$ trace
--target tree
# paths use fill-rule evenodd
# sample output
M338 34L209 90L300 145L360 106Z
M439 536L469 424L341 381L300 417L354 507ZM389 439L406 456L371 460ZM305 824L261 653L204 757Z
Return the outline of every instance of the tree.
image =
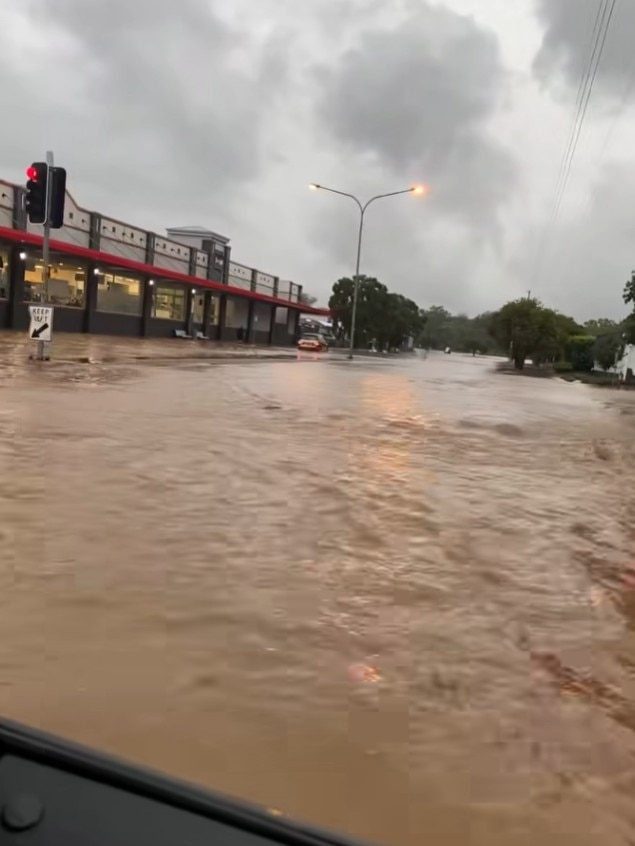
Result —
M605 372L610 370L616 363L621 354L623 347L623 343L619 333L601 335L596 341L593 349L594 357Z
M337 337L347 336L350 331L354 286L353 280L347 277L339 279L333 286L332 293L328 303L332 316L334 332Z
M618 331L619 327L615 321L607 318L601 318L587 321L584 325L584 334L593 335L598 337Z
M498 312L492 315L490 322L490 333L501 346L509 352L516 369L523 370L527 357L536 356L542 361L557 350L560 338L560 328L556 313L543 307L537 299L524 298L509 302Z
M627 282L624 290L623 297L625 304L630 304L634 307L632 313L624 322L622 326L626 342L630 344L635 343L635 270L632 275L631 280Z
M356 324L356 341L360 346L365 345L377 337L383 328L388 307L388 289L375 278L360 275L359 282ZM354 283L351 278L343 277L334 284L332 294L329 300L329 307L332 313L334 324L337 328L336 333L339 337L350 337L354 291Z
M533 363L539 366L549 362L554 362L563 358L567 342L571 332L579 328L573 319L547 308L541 307L538 316L539 337L532 355Z
M442 306L431 306L425 313L425 324L417 339L418 344L428 349L443 349L448 346L449 328L448 328L453 315Z
M575 335L568 338L567 351L567 360L570 361L574 371L589 372L594 369L595 361L594 348L596 341L595 336L583 335Z
M408 338L419 336L425 324L425 316L416 303L400 294L389 292L386 286L373 277L360 276L359 283L356 325L356 342L360 347L375 343L380 349L391 348L400 348ZM346 277L339 280L334 284L329 306L332 312L336 334L340 337L350 337L354 291L354 284L352 279Z
M425 324L425 316L415 302L399 294L389 292L386 299L386 310L384 318L375 338L379 347L401 348L408 338L416 338L421 332Z

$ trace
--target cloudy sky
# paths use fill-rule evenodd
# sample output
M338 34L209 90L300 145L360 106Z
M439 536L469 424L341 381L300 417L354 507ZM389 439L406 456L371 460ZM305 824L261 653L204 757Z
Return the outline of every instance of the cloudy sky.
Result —
M299 282L324 303L334 279L353 272L357 213L350 200L306 189L312 181L367 197L425 181L431 191L425 199L407 195L378 202L368 213L362 270L427 307L433 303L473 314L531 290L547 304L581 318L625 315L620 293L635 263L635 162L632 138L635 127L635 1L618 1L568 186L556 224L551 223L557 177L572 121L582 69L588 58L591 32L599 0L192 0L0 0L0 105L3 113L0 176L22 182L25 166L50 147L69 172L69 188L80 204L160 232L170 225L202 224L230 236L235 260Z

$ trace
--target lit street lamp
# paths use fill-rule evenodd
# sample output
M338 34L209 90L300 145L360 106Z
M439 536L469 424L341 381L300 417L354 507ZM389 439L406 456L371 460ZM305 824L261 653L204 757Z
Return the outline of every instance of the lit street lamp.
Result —
M360 217L357 249L356 270L354 280L354 288L350 340L350 348L348 358L353 359L357 311L362 240L365 213L370 204L380 199L405 194L414 194L420 196L426 194L426 187L422 185L413 186L407 189L374 196L363 205L358 198L352 194L313 183L308 187L312 190L323 190L352 199L358 207L360 212Z

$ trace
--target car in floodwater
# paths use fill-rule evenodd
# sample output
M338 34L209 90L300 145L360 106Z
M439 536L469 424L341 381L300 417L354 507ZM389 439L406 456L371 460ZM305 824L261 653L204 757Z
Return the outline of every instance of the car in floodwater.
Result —
M298 349L303 351L322 352L328 351L329 347L327 342L318 334L304 334L299 340L297 345Z

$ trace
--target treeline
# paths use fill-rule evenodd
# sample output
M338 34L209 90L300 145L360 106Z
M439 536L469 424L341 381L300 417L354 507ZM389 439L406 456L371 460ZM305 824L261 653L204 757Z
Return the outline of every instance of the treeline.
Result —
M581 325L572 318L546 307L537 299L523 298L509 302L490 316L489 332L514 363L515 368L521 370L529 359L536 365L553 364L561 370L592 371L596 362L607 371L614 365L624 344L624 325L608 319L593 320Z
M470 317L465 314L454 315L442 306L433 306L424 311L412 300L393 292L375 278L360 275L356 326L356 343L358 347L374 346L378 349L398 349L413 345L421 348L479 354L496 354L509 356L517 369L522 369L528 360L537 365L549 363L562 370L592 370L597 363L607 371L614 365L625 343L635 342L635 274L624 290L624 301L633 306L633 313L623 323L604 318L580 324L573 318L548 308L535 298L527 297L508 302L499 310ZM345 277L335 282L329 303L335 336L343 342L349 338L352 316L354 284L352 279Z
M474 354L501 353L501 347L490 331L493 313L487 312L472 318L464 314L454 315L442 306L432 306L422 314L426 323L416 339L416 345L426 349L441 350L448 348L454 351Z

